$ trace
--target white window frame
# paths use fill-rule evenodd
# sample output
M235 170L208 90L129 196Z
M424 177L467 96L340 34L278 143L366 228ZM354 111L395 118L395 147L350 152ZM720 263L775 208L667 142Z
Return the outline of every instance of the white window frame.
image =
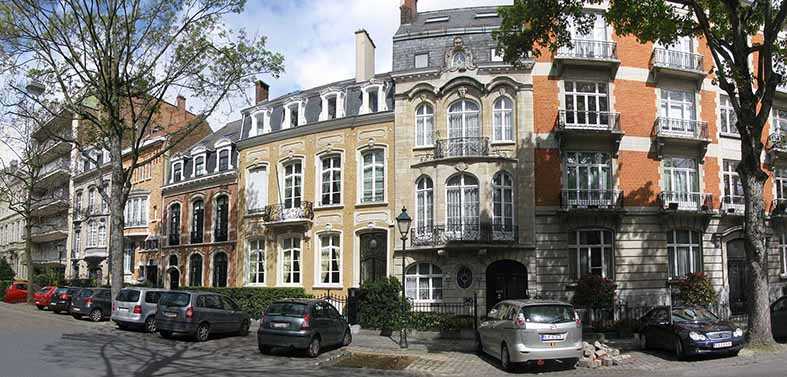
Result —
M722 194L722 201L726 203L727 197L731 198L731 201L727 204L735 204L744 205L744 200L743 193L739 175L736 170L737 165L740 161L725 159L722 160L722 180L721 182L723 187ZM740 194L734 194L737 190Z
M505 228L515 225L516 218L514 202L515 195L514 190L514 180L512 174L506 171L499 171L493 176L492 183L493 214L492 221L493 225L501 225ZM506 209L510 210L510 216L506 216ZM497 213L498 205L502 213ZM499 232L502 229L494 229ZM507 184L506 179L509 181Z
M106 224L104 220L100 220L98 224L97 232L98 242L98 246L100 247L104 247L106 246L107 238L107 231Z
M735 125L737 116L731 104L728 96L724 94L720 94L719 100L720 134L727 136L739 137L738 131Z
M90 214L94 214L97 208L96 207L96 201L95 203L97 190L95 187L92 187L88 189L88 213Z
M318 235L317 240L317 251L315 254L315 287L328 288L338 288L343 286L343 276L342 234L339 232L326 232ZM324 252L328 252L328 270L323 270ZM334 270L332 262L335 261L331 252L336 252L336 263L338 263L337 270ZM323 281L323 273L328 273L330 279L327 283ZM338 273L338 281L333 281L332 277L334 273ZM329 239L327 247L322 244L324 239Z
M771 134L783 133L787 132L787 108L779 108L774 106L772 109L772 122L773 124Z
M362 94L362 103L359 111L359 115L371 113L370 100L370 96L374 95L377 99L377 112L383 112L388 110L385 100L384 83L382 82L374 82L377 80L373 80L369 83L361 88Z
M137 195L129 197L129 198L125 207L124 214L126 220L125 225L127 227L134 227L147 226L149 221L148 214L148 195ZM130 221L132 220L139 220L137 221Z
M214 146L216 153L215 159L216 163L213 172L215 173L220 171L220 157L222 152L225 151L227 152L228 166L226 171L230 171L234 169L232 162L232 145L230 141L226 139L218 140Z
M514 127L513 116L514 100L507 96L501 96L495 100L493 106L493 142L514 142Z
M563 160L564 171L563 176L564 181L563 188L567 194L566 198L569 205L583 207L600 204L609 205L605 200L610 197L606 193L614 188L613 179L612 157L607 153L602 152L573 151L564 153ZM569 181L570 173L574 173L575 181L572 185ZM594 176L598 179L597 183L593 181ZM589 159L591 162L581 162Z
M360 151L359 155L358 164L359 172L358 176L362 178L358 180L358 203L362 204L385 203L387 199L387 176L386 178L387 168L386 164L387 158L387 148L380 146L374 146ZM371 175L371 185L372 197L367 199L365 195L366 171L369 170ZM382 170L382 187L377 187L377 175L380 167ZM367 167L365 160L366 154L372 154L372 158L371 165ZM382 161L377 161L375 152L379 152L382 157ZM378 199L378 189L381 193Z
M279 251L278 266L278 285L285 287L298 287L303 286L303 241L301 236L289 234L280 237L277 243ZM296 272L298 275L298 282L286 282L285 273L293 280ZM285 270L286 259L288 251L290 254L290 267L289 272ZM290 248L285 248L285 243L288 239L291 243ZM294 269L296 259L298 263L298 271ZM296 239L299 247L295 247L295 241ZM295 257L297 252L297 260Z
M413 263L406 267L405 272L405 293L407 298L417 303L438 303L443 301L445 289L443 278L443 273L442 268L432 263L424 262ZM428 283L426 288L428 298L422 299L420 294L422 290L420 283L421 279L425 279ZM421 265L428 265L428 272L422 275L420 271ZM438 289L435 285L436 280L440 282L440 286ZM410 268L414 268L415 273L409 273ZM436 291L440 291L439 298L436 298Z
M265 286L267 281L266 256L265 239L252 239L247 241L248 254L247 263L247 286ZM260 274L262 275L262 280L258 281ZM256 278L251 278L253 274Z
M199 155L195 156L193 160L193 164L192 168L194 177L198 177L207 174L206 163L206 159L204 153L203 155ZM202 162L201 167L202 165L202 170L198 170L198 161Z
M171 166L170 183L181 182L184 180L184 171L183 165L184 167L183 161L180 159L171 162ZM176 175L176 171L175 167L179 165L180 167L180 171L178 175L178 179L177 180L175 179Z
M687 267L687 273L703 272L703 252L702 248L703 238L703 234L697 231L682 229L670 229L667 234L672 234L673 240L671 243L668 236L667 240L668 262L668 273L670 279L680 278L685 275L676 274L678 270L678 259L677 251L681 248L687 248L689 264ZM679 232L688 232L689 238L689 243L680 243L677 241ZM698 243L693 243L692 239L695 234L698 236ZM696 259L695 251L698 251L699 260Z
M268 164L252 165L247 169L246 180L246 209L247 213L257 212L265 208L268 204L268 181L270 172ZM257 170L264 170L266 179L262 182L256 183L252 183L252 179L253 177L252 172ZM250 193L252 187L256 188L259 183L260 189L256 191L256 202L254 207L251 207Z
M324 207L341 206L343 202L343 193L342 170L344 162L343 154L330 152L317 156L318 175L318 183L316 192L318 193L317 202L317 206ZM323 197L326 192L324 191L326 182L329 186L329 190L328 194L330 199L328 204L323 202ZM338 166L331 162L330 167L326 167L326 160L336 161L333 159L338 159ZM333 202L333 196L338 193L339 197L338 202ZM334 183L338 183L338 191L333 191ZM329 174L329 181L325 182L325 174Z
M305 166L304 159L300 158L293 158L293 159L280 163L281 179L280 183L281 191L281 203L282 208L299 208L303 205L304 197L304 168ZM293 166L292 172L288 174L287 170L289 166ZM295 167L296 165L300 165L299 172L296 172ZM288 180L292 180L291 187L288 187ZM289 199L291 203L288 206L287 202Z
M322 93L320 97L321 99L321 111L318 117L318 121L323 121L342 118L345 116L344 106L344 102L345 98L344 92L336 90L333 90ZM334 116L332 117L330 116L329 105L331 97L335 99L335 103Z
M271 132L271 127L270 123L271 117L271 109L260 109L255 111L250 114L252 122L252 125L250 131L250 137L259 136ZM262 118L262 122L260 122L260 118Z
M498 54L496 48L491 48L490 51L490 61L493 62L503 62L503 55Z
M608 128L614 121L611 117L610 110L611 106L609 93L610 87L608 82L583 80L565 80L563 83L564 95L563 97L566 113L564 121L573 127L589 128L593 129L602 128ZM593 86L593 91L583 91L579 90L580 86L584 88L589 86Z
M434 112L434 108L432 104L428 102L422 102L416 107L415 124L416 122L415 143L415 147L433 147L434 143L434 123L435 119Z
M687 133L694 133L697 126L695 122L698 118L697 93L694 91L675 89L661 88L660 95L659 116L665 118L667 123L667 131ZM675 95L682 98L673 98Z
M480 228L480 185L477 177L468 173L459 173L449 177L446 181L445 198L446 212L446 226L452 229L446 229L446 233L462 234L462 232L476 230ZM467 212L469 208L472 208L472 204L469 200L473 198L473 192L475 192L475 203L474 214ZM458 217L451 215L451 211L452 205L459 209ZM451 185L450 181L457 177L459 178L459 185ZM452 203L451 197L458 197L459 203ZM456 217L459 220L457 225L456 220L452 221L452 217ZM467 182L468 177L476 182ZM459 194L450 195L454 190ZM450 227L459 225L459 228L454 229Z
M124 249L123 252L123 270L125 275L129 275L133 273L133 265L132 261L134 253L134 250Z
M774 170L773 178L774 180L774 197L778 200L783 200L787 199L787 169L783 168L778 168Z
M96 220L92 220L88 222L88 234L87 247L97 247L98 245L97 229L98 225Z
M287 129L297 127L306 124L305 115L305 105L303 100L293 100L283 105L284 115L283 120L281 125L281 129ZM297 114L297 124L293 125L291 117L292 111L295 111Z
M465 98L453 102L449 105L446 118L448 134L448 139L474 137L480 137L482 134L482 129L481 108L478 102L471 99ZM475 125L473 128L468 124L471 117L475 117ZM451 110L456 104L462 104L458 110ZM451 126L452 118L459 123L454 127ZM474 105L476 109L469 109L468 103ZM456 131L461 134L455 136Z
M664 191L675 193L674 198L670 198L670 202L678 202L680 209L696 209L698 204L693 198L699 198L698 200L703 201L700 190L699 171L697 161L689 158L664 158L662 164L664 178L662 187L670 189ZM693 167L680 167L668 166L668 163L680 160L685 160L693 162ZM679 179L676 178L680 175L685 175L686 180L683 187L678 187Z
M575 258L576 274L570 278L579 280L585 274L581 254L585 253L588 266L588 270L587 274L592 274L594 269L601 269L601 276L610 280L614 279L615 269L615 234L612 230L600 228L585 228L574 230L574 242L568 246L571 253L570 257ZM581 232L599 232L601 242L597 244L583 244L581 240ZM601 266L593 266L592 257L593 249L600 249ZM608 247L613 260L608 261L606 253ZM607 276L610 270L613 276ZM611 239L605 239L608 234Z
M434 224L434 183L431 177L425 175L418 178L415 183L416 189L416 209L414 227L414 232L419 235L427 235L432 233Z

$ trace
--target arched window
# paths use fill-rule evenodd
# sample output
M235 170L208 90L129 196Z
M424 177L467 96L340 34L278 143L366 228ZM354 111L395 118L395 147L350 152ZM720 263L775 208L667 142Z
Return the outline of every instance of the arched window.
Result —
M479 218L479 193L478 180L470 174L456 174L447 181L447 214L446 235L454 239L471 240L478 240Z
M214 242L223 242L228 240L228 217L229 211L228 206L229 204L227 195L221 195L216 198L216 213L214 231Z
M498 172L493 178L493 216L492 220L496 231L510 231L513 229L514 219L513 191L513 180L510 174L506 172Z
M283 166L284 170L284 186L283 184L284 192L283 196L284 204L284 208L288 209L291 208L299 208L301 205L302 196L303 174L302 161L298 159L287 163Z
M450 139L461 138L475 138L480 137L479 108L478 104L469 100L459 100L450 105L448 112L448 136Z
M432 230L434 217L433 206L434 197L433 194L433 182L431 178L427 176L421 176L416 183L416 205L415 228L416 235L422 235L431 234Z
M433 302L442 300L442 282L443 280L442 271L438 266L428 263L411 264L406 270L405 277L405 291L407 298L417 302Z
M380 202L384 201L385 185L385 172L384 149L370 149L362 153L362 173L363 181L361 202L365 203Z
M203 257L199 254L195 253L190 256L189 261L189 286L194 287L201 287L202 285Z
M88 212L89 214L93 214L95 209L96 189L94 188L90 188L88 192Z
M676 278L684 277L687 273L702 272L702 233L690 230L671 230L667 232L667 244L669 264L669 272L671 277Z
M180 203L174 203L170 206L169 215L169 245L171 246L180 245Z
M228 261L227 254L223 252L219 252L214 254L213 259L213 272L212 287L227 287L228 265Z
M428 146L433 144L434 114L432 106L428 103L423 103L416 108L416 146Z
M191 243L202 243L204 238L203 236L204 222L204 204L203 200L195 200L192 204L192 216Z
M507 97L503 96L495 100L493 112L493 141L513 141L512 101Z
M570 265L571 275L573 279L578 279L582 276L589 274L593 274L614 280L614 235L612 231L601 229L580 229L569 233L569 247L572 252L570 256Z

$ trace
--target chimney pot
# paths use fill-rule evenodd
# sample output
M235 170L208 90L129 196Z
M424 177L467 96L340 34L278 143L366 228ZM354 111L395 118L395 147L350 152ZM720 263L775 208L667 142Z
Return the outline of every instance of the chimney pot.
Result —
M408 24L412 23L415 18L417 14L417 0L401 0L400 11L400 24Z
M181 112L185 112L186 110L186 99L184 96L180 95L178 95L177 98L177 107Z
M269 85L265 83L265 82L261 80L257 80L255 83L255 105L268 100L269 98Z
M356 38L356 82L362 82L370 80L375 75L375 48L377 48L366 30L362 29L355 32Z

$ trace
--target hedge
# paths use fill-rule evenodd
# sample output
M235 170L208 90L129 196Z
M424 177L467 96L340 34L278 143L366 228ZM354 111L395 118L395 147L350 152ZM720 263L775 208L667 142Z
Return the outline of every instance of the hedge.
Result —
M473 316L465 315L456 315L432 312L410 312L408 315L408 328L420 331L438 331L455 332L464 329L470 329L474 328L474 320Z
M0 301L2 301L4 299L5 291L8 286L10 286L11 282L10 280L1 280L0 283Z
M186 287L182 290L188 290L193 291L197 290L218 293L231 298L238 303L242 310L248 314L251 318L258 319L265 308L272 302L276 300L288 298L303 298L308 297L303 288L279 288L257 287L242 287L236 288L224 287L220 288L210 287Z

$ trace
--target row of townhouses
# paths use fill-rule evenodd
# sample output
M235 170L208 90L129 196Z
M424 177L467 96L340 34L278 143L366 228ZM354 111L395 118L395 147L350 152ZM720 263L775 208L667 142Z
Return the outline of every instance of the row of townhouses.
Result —
M569 298L579 277L597 274L615 281L619 299L634 303L665 303L671 281L690 272L705 272L733 312L744 310L746 271L742 238L743 195L735 167L740 155L733 110L724 94L712 82L710 52L702 39L684 38L669 46L639 43L634 37L621 37L600 18L587 34L573 33L573 47L544 53L515 67L501 61L491 34L502 22L493 6L418 12L416 0L402 1L400 26L393 38L392 70L375 73L375 45L366 31L356 31L356 74L353 78L269 99L268 84L257 82L255 104L241 111L240 118L213 132L206 128L186 143L137 171L126 210L126 256L123 261L129 281L150 281L167 287L198 286L304 287L309 292L346 289L404 271L406 295L419 303L458 300L476 295L485 307L514 296ZM42 210L41 217L62 225L57 232L35 235L41 258L62 263L67 275L101 277L107 265L105 208L91 190L102 167L84 165L67 146L53 152L53 169L64 171L53 177L51 186L74 204ZM770 274L772 295L778 295L787 281L787 227L784 222L787 199L787 142L787 88L777 100L768 129L768 154L762 158L771 175L765 195L770 217ZM0 244L7 249L19 244L18 221L2 214ZM403 245L394 220L404 206L415 221ZM167 142L163 138L148 140L151 154ZM181 98L171 113L189 117ZM176 125L183 119L164 120Z

